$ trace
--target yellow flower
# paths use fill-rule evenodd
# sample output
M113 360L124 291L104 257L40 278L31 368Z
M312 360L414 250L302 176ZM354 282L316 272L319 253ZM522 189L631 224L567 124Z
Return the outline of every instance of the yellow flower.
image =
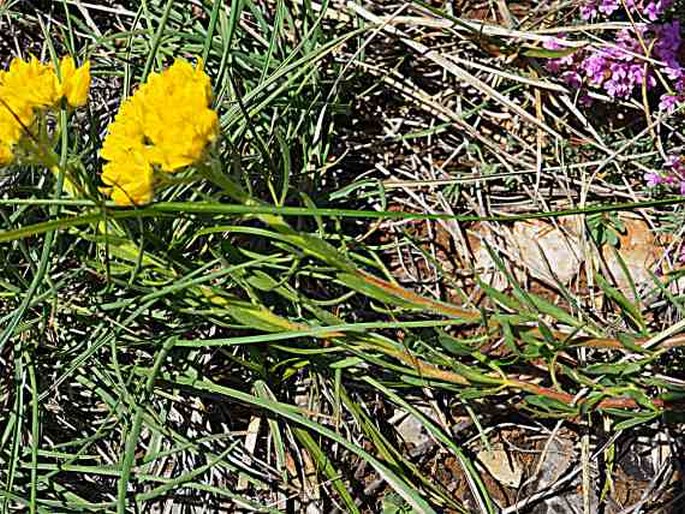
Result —
M70 106L77 107L86 103L90 81L89 62L77 69L72 58L68 56L62 59L60 66L61 82L58 78L54 66L42 63L32 56L26 61L15 57L12 61L8 71L0 71L0 165L8 165L14 159L14 148L31 129L38 115L59 105L60 100L65 96Z
M194 67L184 60L178 58L171 67L160 73L153 73L131 98L124 102L114 121L109 127L101 153L104 159L114 164L113 168L106 165L103 169L103 181L108 184L114 172L125 173L119 163L128 160L132 151L139 159L145 159L150 169L171 173L201 160L209 143L215 140L219 130L217 113L209 107L212 99L210 79L203 71L201 61ZM141 167L131 167L126 181L119 177L118 184L135 184L134 174L140 172ZM141 180L152 187L154 182L146 182L150 177L145 173ZM120 203L115 196L115 192L112 188L111 193L115 203ZM142 194L130 194L131 197L144 198ZM121 202L128 205L132 202Z
M153 199L154 189L154 171L143 152L134 149L118 155L118 159L107 163L103 167L102 181L107 185L102 189L119 205L141 205L149 203Z
M108 126L107 135L104 140L102 149L100 153L102 158L109 161L117 160L122 155L128 155L129 150L133 148L139 148L143 146L144 138L144 134L137 110L137 105L129 98L123 102L113 122Z
M85 105L87 102L91 79L90 72L90 62L86 61L83 66L76 68L73 58L70 56L66 56L61 59L59 70L60 72L60 95L66 99L69 105L75 108Z

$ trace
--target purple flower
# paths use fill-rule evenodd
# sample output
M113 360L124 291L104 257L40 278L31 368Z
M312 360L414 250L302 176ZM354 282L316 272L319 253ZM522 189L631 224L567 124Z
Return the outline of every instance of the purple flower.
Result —
M628 70L630 69L621 63L613 63L610 65L611 77L612 81L620 81L624 79L628 78Z
M639 65L636 66L632 65L627 68L627 76L630 81L638 84L642 84L646 79L649 86L649 81L646 75L644 67Z
M685 91L685 74L681 74L681 76L677 79L676 80L674 84L674 88L677 92L682 93Z
M654 30L655 35L654 56L666 64L661 71L673 81L677 81L681 79L683 75L683 70L679 60L679 50L682 43L680 23L677 21L656 26Z
M643 9L643 15L647 17L651 21L656 21L661 13L657 6L657 2L649 2Z
M620 10L623 5L630 13L640 15L652 22L656 21L672 4L672 0L586 0L580 8L580 16L585 20L590 20L602 15L608 18L613 14Z
M657 83L655 78L643 64L632 64L629 69L628 74L631 80L635 86L641 87L644 83L648 89L652 89Z
M660 185L672 188L678 187L679 193L685 195L685 163L680 155L670 155L665 159L662 172L651 172L645 173L644 177L645 183L647 187L654 187Z
M584 60L581 65L589 81L595 85L600 85L604 80L607 67L607 60L599 53L591 55Z
M638 93L645 87L650 91L658 86L657 72L670 80L668 87L681 95L676 99L661 95L660 110L672 110L677 102L685 101L685 68L680 64L679 56L682 43L680 22L675 21L666 23L637 23L614 34L614 44L579 50L568 56L547 60L546 68L570 85L579 88L584 83L588 86L602 89L612 98L626 99ZM585 0L581 7L581 16L586 19L599 17L608 18L623 7L630 13L654 21L671 5L672 0ZM551 37L542 42L545 48L556 50L565 48L567 41L560 37Z
M646 17L652 22L657 20L659 16L663 15L668 8L672 4L671 0L658 0L654 1L649 1L642 9L642 14Z
M665 66L662 70L667 77L671 80L677 83L683 78L683 68L679 65L674 66Z
M604 84L604 88L609 96L613 98L625 98L631 95L632 90L629 84L621 82L614 80L609 80Z
M644 179L647 187L655 187L662 183L662 178L658 173L654 172L648 172L644 174Z
M577 89L582 86L582 77L577 71L568 71L562 72L561 77L564 82L570 86Z
M678 63L678 51L682 43L680 21L674 21L672 22L654 26L654 30L656 41L654 48L655 55L662 60L668 63Z
M671 155L666 158L664 165L665 167L674 168L681 166L681 156Z
M659 103L659 110L669 113L673 112L676 108L678 104L682 99L677 95L667 93L662 95L661 95Z
M609 16L619 9L620 5L619 0L602 0L598 8L598 11L607 16Z
M581 18L585 20L590 20L596 17L598 13L596 5L592 3L588 3L580 7Z

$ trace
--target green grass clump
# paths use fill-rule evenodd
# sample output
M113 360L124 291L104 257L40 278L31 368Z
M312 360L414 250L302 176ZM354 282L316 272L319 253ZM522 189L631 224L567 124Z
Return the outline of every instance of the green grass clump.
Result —
M543 138L568 139L578 121L549 125L540 99L532 108L520 85L498 79L491 86L467 71L441 81L455 92L476 88L482 99L464 97L461 111L420 80L435 77L435 66L450 67L415 39L417 27L400 28L360 7L302 2L243 0L186 3L170 0L105 6L52 2L43 11L12 1L0 5L1 22L26 35L26 52L69 53L91 60L94 80L88 111L59 119L65 129L56 150L83 188L79 198L63 194L61 181L40 167L16 166L3 171L0 200L0 511L135 513L177 504L212 511L281 512L315 504L324 512L496 512L512 507L497 496L475 456L473 439L487 442L489 432L503 422L540 424L553 435L563 425L578 431L583 456L575 462L587 484L590 453L608 470L600 485L609 489L618 436L675 422L684 396L677 357L681 321L667 330L658 316L679 316L682 300L655 275L650 291L661 303L649 309L600 274L587 278L606 301L603 312L576 290L557 283L556 296L524 287L495 247L486 248L508 286L500 289L477 276L464 286L414 226L459 228L467 224L588 216L588 233L622 231L606 212L669 208L682 200L598 196L566 206L550 193L551 210L531 201L524 213L478 209L478 202L544 186L551 172L517 183L515 166L531 164L518 139L496 145L473 121L502 105L535 127L541 155ZM212 80L222 133L206 167L181 173L148 205L122 209L102 199L99 150L106 127L119 105L151 71L164 68L176 57L201 57ZM390 181L361 175L364 159L394 161L435 138L467 137L458 147L477 163L470 178L462 169L443 185L439 178L411 177L430 189L422 198L431 208L413 209L417 194ZM451 294L403 284L391 255L405 250L423 259ZM556 141L538 168L552 169L570 158L568 182L573 183L576 168L597 155ZM453 36L454 22L465 45L481 45L482 33L416 1L411 7ZM430 441L424 453L413 454L390 419L399 412L415 417ZM397 108L411 121L403 133L377 135L358 118L367 109L381 119ZM434 470L449 459L466 485L459 493ZM396 45L408 43L421 57L394 56ZM473 302L474 289L486 299Z

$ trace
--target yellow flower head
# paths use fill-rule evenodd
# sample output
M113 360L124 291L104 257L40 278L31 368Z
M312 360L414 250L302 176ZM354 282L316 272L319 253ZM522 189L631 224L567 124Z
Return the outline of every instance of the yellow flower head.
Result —
M59 88L60 96L66 98L69 105L75 108L85 105L87 102L91 79L90 72L90 62L86 61L83 66L76 68L73 58L70 56L66 56L61 59L59 70L60 72Z
M55 68L51 65L42 63L32 56L27 62L19 58L13 58L8 71L0 71L0 167L9 164L14 158L14 147L24 137L34 124L36 115L57 106L62 98L66 97L69 104L76 107L84 104L87 98L90 76L88 63L80 68L76 68L72 57L63 57L60 69L62 80L58 79Z
M150 188L147 201L151 200L154 183L144 172L138 185L134 175L144 169L158 169L164 172L173 172L201 160L209 143L215 140L218 134L218 118L216 112L209 107L212 99L210 79L203 71L201 61L194 67L184 60L178 58L173 65L161 73L153 73L134 95L123 103L114 121L109 127L100 155L110 163L103 168L103 182L112 185L110 193L114 202L129 205L130 201L120 202L126 195L116 194L115 189L126 184L139 186L134 193L127 191L129 198L145 198L140 189L147 184ZM114 181L114 173L125 173L123 163L130 159L133 153L137 159L146 159L148 167L132 166L126 179L120 176Z

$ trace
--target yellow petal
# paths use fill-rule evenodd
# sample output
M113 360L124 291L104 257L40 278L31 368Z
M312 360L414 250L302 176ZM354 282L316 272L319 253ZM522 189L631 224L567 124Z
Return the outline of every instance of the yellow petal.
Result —
M83 66L76 68L73 58L70 56L66 56L61 59L60 68L61 95L66 98L69 105L75 108L83 106L87 103L91 79L90 72L90 62L86 61Z
M0 166L5 166L9 165L12 161L14 156L11 147L1 141L0 142Z
M28 62L15 57L10 64L9 70L3 78L3 86L15 103L22 103L28 105L33 109L49 108L56 104L61 97L58 86L57 78L52 67L39 61L33 55Z

